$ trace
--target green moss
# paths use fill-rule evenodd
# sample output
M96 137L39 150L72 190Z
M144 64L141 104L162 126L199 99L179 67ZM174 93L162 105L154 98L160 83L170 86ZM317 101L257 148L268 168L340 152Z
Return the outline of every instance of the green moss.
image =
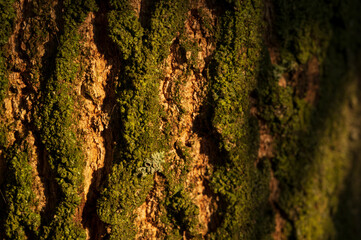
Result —
M197 231L198 224L198 220L197 218L199 213L198 208L193 202L188 192L183 188L175 192L171 190L173 189L168 189L169 195L165 198L165 202L164 204L166 208L166 212L168 219L164 222L169 221L173 224L172 231L168 232L166 239L176 238L176 236L182 236L185 231L187 236L187 237L194 238L200 237Z
M215 105L212 124L219 134L219 145L223 158L219 162L212 177L212 190L220 196L222 204L217 212L222 220L220 225L212 235L213 238L259 239L270 231L268 227L261 222L267 219L266 211L269 207L268 202L268 189L269 175L267 174L269 166L265 165L263 172L254 167L257 156L258 143L257 122L250 115L249 94L255 87L259 64L261 57L262 5L260 1L235 1L230 3L220 18L216 38L217 44L210 70L212 99Z
M292 3L281 0L277 0L275 3L276 27L279 38L285 51L290 51L293 56L302 64L306 63L311 56L315 55L326 54L322 49L327 43L332 33L332 27L329 20L331 19L333 12L333 8L337 6L337 1L333 1L325 3L324 1L315 1L305 0Z
M87 15L88 11L95 10L95 1L85 1L81 3L69 1L63 1L64 12L62 18L64 23L59 40L58 52L55 61L55 68L53 74L43 82L42 95L40 99L40 103L37 109L36 124L40 133L40 137L45 147L48 154L48 160L51 168L55 173L55 179L60 189L58 204L55 210L55 214L51 219L49 225L44 227L41 237L43 239L85 239L86 235L80 224L74 221L76 209L80 203L79 191L83 180L83 155L77 137L73 128L73 107L74 103L72 89L72 84L79 70L79 65L74 61L78 56L80 51L79 46L80 37L77 29Z
M160 132L160 122L162 113L158 92L161 74L159 70L160 65L168 53L173 39L182 26L186 8L184 1L160 1L155 5L150 22L149 28L143 28L127 1L110 1L112 9L108 15L109 27L109 34L121 53L123 67L123 71L119 78L119 83L117 87L117 99L120 106L121 116L120 124L121 128L121 138L117 147L117 152L112 172L98 202L97 212L103 222L112 225L110 239L129 239L135 237L134 217L134 210L143 203L154 183L152 175L140 176L137 170L144 165L144 161L152 154L163 151L166 145L164 133Z
M191 69L195 69L194 70L197 68L198 58L198 53L200 49L200 48L196 39L189 39L189 35L188 37L186 34L182 34L181 37L180 42L179 40L180 44L181 51L185 53L185 59L187 64L187 68L185 74L189 74Z
M162 222L165 226L165 229L161 236L166 239L180 239L184 234L189 238L193 238L197 239L201 237L198 231L199 222L198 217L199 211L198 207L194 204L194 200L191 198L190 193L193 186L184 187L187 179L193 159L190 155L190 148L176 141L175 146L178 156L166 163L164 167L163 175L165 181L164 185L165 189L163 199L159 199L160 203L160 217Z
M343 52L351 52L360 45L360 38L356 37L359 30L353 25L356 21L360 22L360 18L355 14L353 9L359 7L359 2L350 0L344 3L337 1L322 1L314 2L305 0L294 3L283 1L276 1L277 29L281 43L280 66L271 66L269 62L264 64L265 76L261 76L258 88L260 98L261 118L266 120L272 131L276 145L276 156L271 160L275 176L279 180L280 198L277 204L282 211L288 227L284 231L285 237L300 239L322 239L335 237L335 228L333 220L333 212L338 203L338 195L350 161L347 155L348 143L348 127L344 120L350 117L347 113L348 101L347 95L352 95L347 87L351 80L348 73L352 64L348 66L345 62L351 63L355 58L352 53L347 56ZM316 104L312 105L297 93L297 85L291 82L292 76L307 70L307 65L312 56L318 59L320 74L320 85ZM288 77L287 87L280 87L277 82L282 75Z
M28 149L20 150L18 145L14 145L6 150L5 158L7 162L7 170L5 196L7 205L7 209L4 226L5 230L5 236L10 239L24 239L28 237L33 237L38 235L40 224L40 214L34 210L37 204L35 194L32 189L33 187L34 178L28 158Z
M13 8L14 1L10 0L2 0L0 3L0 20L2 24L0 31L0 117L3 118L4 116L4 106L3 101L7 94L8 88L8 66L6 61L7 51L5 46L8 42L9 38L13 31L14 21L16 16L14 6ZM2 120L0 123L0 149L2 152L0 161L2 166L4 166L3 161L5 162L4 152L7 146L7 137L8 127ZM6 218L12 214L9 214L9 209L6 213L6 201L0 200L0 209L2 209L0 213L0 232L5 232L4 226ZM11 233L18 224L18 222L21 217L15 220L13 226L9 220L7 223L8 227L6 231L7 235L11 235ZM4 199L3 190L5 190L6 186L4 186L5 177L1 175L0 180L0 188L2 199ZM16 188L15 186L13 194L10 194L9 198L15 198L16 202ZM5 173L7 170L2 169L1 173Z
M23 49L19 49L18 52L22 59L26 61L26 69L22 70L18 69L19 67L15 62L11 62L11 68L22 71L27 81L34 89L38 89L39 83L41 76L41 72L43 69L43 63L47 61L48 55L52 50L52 47L43 44L48 41L51 42L51 40L56 34L57 29L55 19L52 19L53 3L51 1L41 0L35 0L27 3L27 13L24 20L32 28L27 28L24 34L18 34L18 40L23 45ZM40 49L44 46L45 55L43 55L44 52ZM43 72L49 73L47 70Z
M326 116L320 113L321 109L315 108L302 99L298 99L289 88L284 89L275 84L273 90L275 94L272 101L272 110L267 110L263 113L268 117L273 114L269 121L276 143L276 156L271 160L276 177L279 181L279 186L281 193L278 205L286 213L286 218L292 226L292 230L283 233L290 235L287 237L297 237L297 239L324 239L325 235L330 235L334 232L330 210L334 208L337 200L334 196L338 191L347 163L345 139L348 137L347 130L341 122L345 115L338 113L338 116ZM336 104L340 108L344 107L341 102ZM322 119L326 119L328 121L318 122ZM283 98L274 97L284 95Z
M15 130L12 123L8 123L1 121L1 140L0 147L3 156L6 162L6 179L4 188L6 201L4 209L5 213L3 217L4 221L1 230L3 230L6 237L12 239L17 239L32 238L39 236L40 226L40 213L36 210L37 204L33 188L34 179L32 169L28 162L29 150L26 142L18 137L17 142L13 146L9 146L6 137L7 133ZM1 64L0 75L0 84L1 91L0 102L5 97L8 90L7 84L7 79L8 69L17 69L18 66L5 57L10 53L3 47L7 44L9 36L12 32L13 24L15 16L15 10L13 7L14 1L0 1L1 20L4 26L0 32L0 60ZM31 49L36 49L33 41L39 37L37 30L37 24L33 24L34 32L30 31L30 37L25 40L20 38L19 41L23 41L31 45ZM31 11L35 10L36 1L34 1L29 8ZM31 65L32 72L36 72L40 70ZM32 60L35 55L28 55ZM24 75L28 77L26 70ZM30 78L32 78L32 74L29 74ZM34 23L40 20L38 20L31 22ZM34 13L37 18L39 17Z
M268 203L270 174L271 168L279 182L280 198L274 203L287 222L283 233L287 238L308 239L322 239L334 236L335 228L332 214L340 203L337 197L349 163L346 153L348 128L344 122L349 80L348 65L356 59L354 52L360 48L360 3L356 0L311 1L305 0L295 2L274 0L276 21L275 27L280 46L280 61L273 67L269 61L261 62L262 56L262 1L219 1L217 25L215 29L200 9L198 22L213 34L216 48L208 70L209 74L213 129L219 143L219 155L224 157L215 161L215 171L211 178L211 188L219 198L219 209L213 218L220 222L218 228L207 237L217 239L260 239L270 237L273 214ZM179 239L184 235L188 238L199 238L198 209L184 184L192 162L188 147L175 142L178 158L166 162L154 157L155 153L168 152L171 129L162 129L160 124L166 117L159 102L159 83L162 76L161 67L175 38L179 39L180 51L193 53L186 61L189 70L197 71L197 43L186 37L183 26L188 7L185 1L160 0L152 2L149 24L143 26L126 0L109 0L111 9L108 15L109 35L120 52L121 69L116 88L117 100L120 107L119 136L113 166L98 203L97 210L100 219L110 226L109 239L133 239L136 233L134 212L145 200L154 184L153 173L164 183L164 199L157 199L164 228L160 238ZM26 47L21 53L22 58L31 59L23 76L34 88L40 82L38 105L35 110L37 140L41 140L59 191L57 205L52 216L40 220L32 187L32 170L28 162L28 150L23 143L6 148L7 125L0 128L0 146L7 162L7 185L3 187L7 203L3 229L7 238L16 239L32 238L51 239L85 239L85 231L75 219L75 213L81 201L79 195L83 180L83 155L73 122L75 99L73 89L74 81L82 69L78 60L80 49L78 28L89 12L95 9L95 1L63 1L57 7L63 8L55 24L51 18L51 2L43 0L27 2L27 14L32 30L20 40ZM12 68L18 70L16 65L8 61L5 46L12 31L15 14L11 1L0 1L0 17L2 24L0 31L0 102L7 93L7 69ZM306 101L299 93L291 77L304 72L313 56L317 58L320 65L320 88L315 107ZM257 159L258 142L258 123L250 113L251 104L249 95L256 92L259 120L270 128L274 141L274 157L270 159ZM53 31L56 24L60 30L49 37L59 44L55 57L39 58L38 46L46 41L48 31ZM287 87L279 87L278 80L282 76L287 78ZM177 92L174 101L180 106L181 94ZM175 83L176 87L184 84L182 77Z

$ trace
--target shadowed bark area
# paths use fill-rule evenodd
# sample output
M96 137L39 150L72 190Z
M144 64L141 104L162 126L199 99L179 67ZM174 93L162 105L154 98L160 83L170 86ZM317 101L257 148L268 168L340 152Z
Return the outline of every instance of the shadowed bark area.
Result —
M0 173L0 239L321 239L361 239L361 159L359 155L361 144L361 75L360 71L361 55L361 3L357 0L301 0L296 2L281 0L88 0L81 1L68 0L0 0Z

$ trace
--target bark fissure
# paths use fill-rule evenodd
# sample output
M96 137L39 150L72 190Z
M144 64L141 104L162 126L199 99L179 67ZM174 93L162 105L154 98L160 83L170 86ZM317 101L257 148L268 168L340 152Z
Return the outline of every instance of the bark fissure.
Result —
M99 5L99 11L90 14L84 24L84 50L83 52L86 64L84 74L79 84L79 94L81 95L82 109L87 110L84 112L80 112L80 135L84 136L85 145L86 161L85 176L86 180L84 195L82 216L82 224L87 230L87 239L98 239L104 236L107 231L107 227L100 219L96 211L97 202L103 183L106 179L110 171L112 165L114 154L114 146L119 137L119 127L116 123L118 120L118 109L115 94L115 86L120 69L121 64L118 58L117 50L108 36L108 31L103 26L107 26L107 14L106 5L104 2Z

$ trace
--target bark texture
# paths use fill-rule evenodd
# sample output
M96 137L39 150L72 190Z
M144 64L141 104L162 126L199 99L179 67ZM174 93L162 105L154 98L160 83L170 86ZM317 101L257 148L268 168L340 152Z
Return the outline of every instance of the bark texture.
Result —
M361 74L359 70L361 66L361 3L357 0L226 0L53 0L0 0L0 239L314 239L361 239L361 207L361 121Z

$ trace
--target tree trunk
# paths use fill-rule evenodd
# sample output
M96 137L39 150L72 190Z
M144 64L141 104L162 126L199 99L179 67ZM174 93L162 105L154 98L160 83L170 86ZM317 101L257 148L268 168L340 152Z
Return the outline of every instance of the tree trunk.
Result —
M361 180L360 97L361 2L357 0L303 0L297 1L275 0L82 0L0 0L0 106L0 239L314 239L361 239Z

